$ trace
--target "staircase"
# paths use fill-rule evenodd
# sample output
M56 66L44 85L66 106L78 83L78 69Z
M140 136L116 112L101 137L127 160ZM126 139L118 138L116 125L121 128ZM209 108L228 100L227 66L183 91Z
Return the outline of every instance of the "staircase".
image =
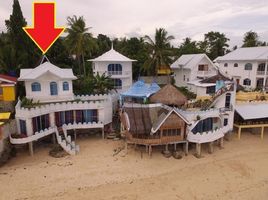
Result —
M68 154L72 155L76 155L79 151L79 145L76 145L74 141L71 140L71 136L69 136L67 135L67 131L65 127L64 129L64 125L62 128L57 128L55 132L56 132L56 136L58 143ZM60 132L62 132L64 133L60 135Z

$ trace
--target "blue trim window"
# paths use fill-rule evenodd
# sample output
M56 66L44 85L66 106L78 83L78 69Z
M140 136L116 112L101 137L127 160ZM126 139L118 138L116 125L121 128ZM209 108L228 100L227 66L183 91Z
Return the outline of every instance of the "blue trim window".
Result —
M98 121L97 110L83 110L83 112L82 116L83 122L89 123L96 122Z
M122 65L120 64L109 64L108 67L108 74L111 75L122 75Z
M33 92L41 91L41 87L40 83L36 82L35 82L31 84L31 88Z
M20 129L20 133L26 135L27 135L26 121L24 120L19 120Z
M63 81L63 91L69 91L69 84L66 80L64 83Z
M192 129L192 132L195 134L199 132L199 133L206 132L213 130L213 118L209 118L202 120L198 122L196 126Z
M53 95L58 95L58 90L57 83L55 82L51 82L50 85L50 94Z

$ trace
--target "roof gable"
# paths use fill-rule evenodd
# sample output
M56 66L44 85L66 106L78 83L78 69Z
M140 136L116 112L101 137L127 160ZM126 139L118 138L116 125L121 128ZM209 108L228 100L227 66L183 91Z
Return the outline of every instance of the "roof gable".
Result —
M203 58L207 59L210 64L214 67L215 67L213 62L210 60L206 54L185 54L187 55L183 55L174 62L171 66L172 69L184 68L191 69L199 64L199 63Z
M62 69L54 65L49 62L44 62L44 63L40 65L33 69L21 69L21 71L20 76L18 80L21 81L30 80L34 80L49 72L60 78L65 79L70 79L72 80L76 79L76 76L74 76L72 69Z
M136 60L133 60L123 55L116 51L115 51L112 47L110 51L109 49L109 51L94 59L88 60L89 61L94 61L92 62L99 61L106 61L123 62L132 62Z
M172 109L167 113L163 112L159 117L157 121L153 124L151 131L151 135L152 135L158 131L159 129L172 113L174 113L180 118L187 124L190 124L186 118L182 115L179 113L173 108L174 109Z

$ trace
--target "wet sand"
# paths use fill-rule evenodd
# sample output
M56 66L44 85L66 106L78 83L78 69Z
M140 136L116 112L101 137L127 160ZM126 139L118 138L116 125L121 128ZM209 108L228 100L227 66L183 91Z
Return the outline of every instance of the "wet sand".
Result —
M263 200L268 198L268 133L265 134L264 140L260 139L259 135L253 135L249 133L243 133L240 142L234 134L229 141L224 141L224 150L215 146L213 154L207 154L207 148L202 148L202 158L198 159L193 156L194 150L190 151L189 155L178 160L173 158L165 158L158 150L154 149L152 158L148 157L143 147L135 150L131 145L126 156L124 150L114 156L114 149L125 146L122 141L103 140L96 136L78 138L77 142L80 146L80 153L76 156L68 156L61 158L53 158L48 155L49 147L40 147L35 149L35 153L33 157L28 156L28 152L21 152L0 170L0 199L6 200L55 199L98 199L125 200L144 199L153 200L164 199L168 200L195 199L202 199L206 200L223 199Z

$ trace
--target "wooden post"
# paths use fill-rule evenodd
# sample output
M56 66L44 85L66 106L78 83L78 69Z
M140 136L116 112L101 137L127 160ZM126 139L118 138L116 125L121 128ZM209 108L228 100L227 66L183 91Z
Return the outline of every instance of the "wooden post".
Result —
M29 150L30 156L33 156L33 142L30 142L29 145Z
M165 151L168 151L168 144L166 144L165 149Z
M211 154L212 154L214 149L212 148L214 148L213 144L215 143L211 142L210 141L209 146L208 153Z
M54 132L52 135L52 142L54 146L56 143L56 137Z
M77 136L76 129L74 129L74 139L76 142Z
M241 135L241 127L239 125L238 132L238 138L240 141Z
M150 159L152 156L152 147L153 146L149 145L149 153Z
M261 129L261 139L265 138L264 137L264 126L262 126Z
M174 151L178 150L177 149L177 144L175 142L174 147Z
M146 151L147 154L148 152L148 145L145 145Z

